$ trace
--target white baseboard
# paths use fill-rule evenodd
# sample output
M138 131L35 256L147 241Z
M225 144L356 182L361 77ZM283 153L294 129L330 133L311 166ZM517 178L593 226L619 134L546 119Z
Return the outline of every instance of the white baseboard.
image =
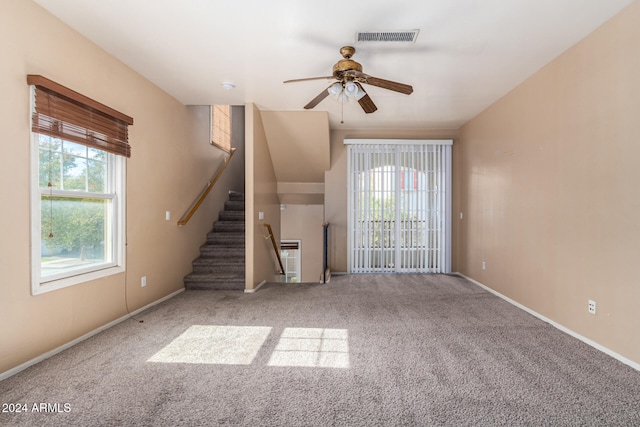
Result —
M183 288L164 297L134 311L104 325L54 349L32 359L20 365L2 373L0 373L0 381L10 377L30 367L63 351L93 336L118 324L146 310L171 298L186 290Z
M452 273L468 280L478 286L497 296L515 306L538 318L565 333L608 355L629 366L640 372L640 364L624 357L610 349L607 348L565 327L527 307L515 301L479 282L461 273Z
M262 280L254 289L246 289L245 288L244 293L254 293L258 291L266 282L267 284L266 280Z

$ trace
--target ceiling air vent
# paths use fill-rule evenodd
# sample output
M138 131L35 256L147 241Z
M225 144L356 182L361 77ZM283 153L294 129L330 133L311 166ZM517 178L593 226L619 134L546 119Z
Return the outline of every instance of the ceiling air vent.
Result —
M356 43L373 42L393 42L414 43L418 37L419 30L411 30L407 31L392 31L370 32L358 32L356 35Z

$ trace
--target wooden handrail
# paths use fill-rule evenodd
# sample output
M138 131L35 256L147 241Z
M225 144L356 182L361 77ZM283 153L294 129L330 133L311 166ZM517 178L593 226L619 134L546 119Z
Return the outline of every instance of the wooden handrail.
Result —
M201 192L194 202L187 211L180 219L177 223L178 226L182 226L186 224L191 218L200 206L213 187L221 176L224 171L228 165L236 150L236 148L232 148L228 156L223 163L218 169L214 177L209 181L205 187Z
M274 235L273 234L272 229L270 225L265 223L263 227L266 227L269 234L264 238L266 239L270 238L280 267L280 274L284 276L285 273L283 265Z

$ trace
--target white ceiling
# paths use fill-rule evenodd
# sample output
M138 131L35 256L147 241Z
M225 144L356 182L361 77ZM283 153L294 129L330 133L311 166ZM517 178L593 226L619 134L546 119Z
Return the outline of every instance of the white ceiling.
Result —
M182 102L189 105L254 103L262 110L299 110L329 84L322 80L282 84L289 79L331 75L331 66L340 59L339 47L352 44L357 50L354 57L369 75L412 85L415 91L409 96L370 86L364 87L378 107L378 112L367 115L353 102L344 105L344 124L340 124L342 104L328 96L315 110L328 111L332 128L456 128L468 121L536 71L603 23L632 0L356 0L349 1L250 0L34 0L40 5ZM355 44L355 32L360 31L414 30L420 31L415 44ZM223 81L233 82L237 87L229 92L221 87Z

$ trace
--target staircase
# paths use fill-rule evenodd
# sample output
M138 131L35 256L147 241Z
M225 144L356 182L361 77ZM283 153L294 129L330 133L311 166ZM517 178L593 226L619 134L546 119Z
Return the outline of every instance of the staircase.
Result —
M219 219L213 225L212 231L207 234L207 241L200 249L200 257L193 261L193 271L183 279L186 289L195 290L245 290L245 209L244 194L235 192L229 192L229 200L225 202L224 210L219 213Z

